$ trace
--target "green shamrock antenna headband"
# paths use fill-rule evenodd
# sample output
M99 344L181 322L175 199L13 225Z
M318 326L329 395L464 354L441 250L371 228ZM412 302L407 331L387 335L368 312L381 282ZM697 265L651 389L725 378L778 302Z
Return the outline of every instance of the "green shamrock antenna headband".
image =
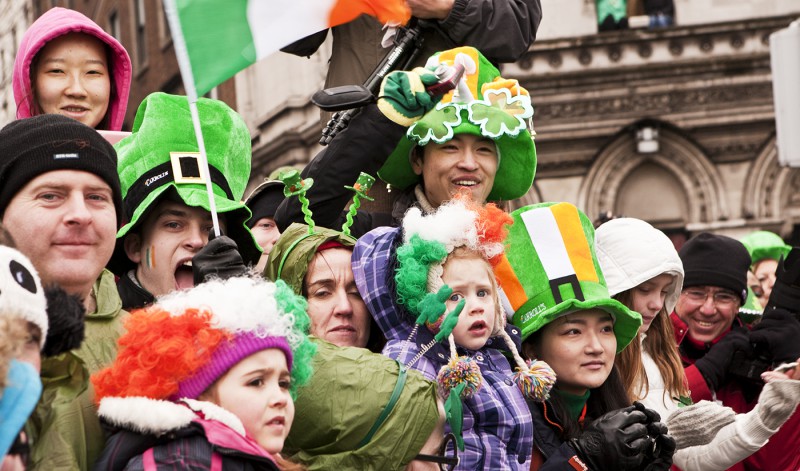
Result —
M342 232L349 236L350 235L350 228L353 223L353 219L361 205L360 198L363 198L369 201L374 201L373 197L368 197L367 193L371 188L375 181L375 178L368 174L363 172L361 172L356 182L353 186L345 186L345 188L354 192L353 201L348 210L345 223L342 227Z
M284 194L287 198L294 195L298 196L301 203L301 209L304 216L304 220L308 226L309 234L313 234L315 225L312 217L312 213L309 207L309 201L306 196L306 192L313 184L313 179L309 178L303 179L297 170L291 169L280 174L278 178L284 183Z

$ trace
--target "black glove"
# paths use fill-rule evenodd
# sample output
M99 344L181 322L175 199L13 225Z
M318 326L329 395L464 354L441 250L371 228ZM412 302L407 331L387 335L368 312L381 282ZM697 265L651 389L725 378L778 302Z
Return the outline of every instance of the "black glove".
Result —
M672 464L672 457L676 449L676 442L671 436L667 435L668 431L667 426L661 422L661 417L657 412L644 406L641 402L635 401L633 405L635 409L644 413L647 421L647 430L648 436L652 439L651 446L647 451L646 457L644 461L644 471L665 471L669 470Z
M239 252L237 244L231 239L224 235L214 238L212 232L209 236L209 242L192 259L192 266L194 282L197 285L212 278L226 279L247 274L247 269Z
M753 329L750 333L750 342L755 345L758 351L762 344L773 363L795 362L800 356L800 321L789 311L782 309L772 309L764 312L763 318Z
M723 384L728 372L733 357L737 350L741 350L747 352L748 356L753 352L750 343L750 339L745 330L737 329L732 329L700 359L695 362L695 366L700 371L709 387L716 391Z
M69 294L58 286L47 286L44 291L47 302L48 329L42 355L46 357L55 356L79 347L84 339L85 323L84 324L85 308L80 297Z
M623 471L639 469L647 456L647 451L652 448L652 441L648 436L647 425L647 415L631 406L604 414L587 426L580 436L571 440L571 446L576 450L579 457L594 470L614 470Z

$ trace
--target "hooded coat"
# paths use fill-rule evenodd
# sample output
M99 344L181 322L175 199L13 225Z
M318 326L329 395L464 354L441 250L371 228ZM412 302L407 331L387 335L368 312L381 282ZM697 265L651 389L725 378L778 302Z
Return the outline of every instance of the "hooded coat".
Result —
M210 402L185 399L183 403L176 403L142 397L104 398L99 409L100 418L114 429L101 458L94 469L100 471L135 470L160 470L185 469L214 471L219 470L278 470L272 456L247 435L241 422L235 415Z
M60 36L70 33L84 33L97 38L105 44L110 59L111 81L111 95L106 116L97 127L105 130L120 131L124 122L132 76L132 65L128 54L120 42L83 14L73 10L56 7L47 11L32 24L23 36L14 62L13 79L13 91L17 109L17 119L26 118L36 115L31 78L31 67L38 52L50 41Z
M529 408L513 378L513 370L503 352L506 343L500 336L488 339L486 346L474 351L458 348L459 355L468 355L479 365L483 379L480 389L473 396L464 400L463 435L466 450L459 454L460 461L456 469L463 470L486 469L529 469L533 438L533 428ZM433 340L433 334L426 328L419 328L414 338L409 340L415 322L395 302L392 262L394 248L402 240L402 228L381 227L362 236L356 244L353 255L353 270L357 286L373 317L388 340L383 354L406 365ZM430 380L435 382L439 370L451 359L448 347L441 343L436 343L411 366ZM507 325L506 330L519 349L519 328Z

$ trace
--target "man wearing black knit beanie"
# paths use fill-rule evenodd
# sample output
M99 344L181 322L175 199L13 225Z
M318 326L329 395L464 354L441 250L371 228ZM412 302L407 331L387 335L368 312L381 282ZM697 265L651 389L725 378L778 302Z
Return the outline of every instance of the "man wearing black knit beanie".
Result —
M90 469L104 447L104 436L96 415L88 381L90 375L113 360L116 352L116 340L122 328L123 314L113 275L104 268L113 253L116 235L120 222L122 200L115 150L97 131L75 120L60 115L46 114L15 121L0 130L0 220L16 242L19 251L29 258L40 275L43 285L57 285L70 294L81 298L86 309L84 341L80 348L42 360L41 373L44 386L42 399L33 414L27 428L32 446L30 469Z
M752 381L731 373L747 360L754 358L753 343L756 336L737 316L739 307L747 297L747 274L751 261L749 253L742 243L729 237L707 233L701 233L687 242L679 252L685 273L683 289L671 317L692 400L696 403L702 400L715 400L739 413L746 413L756 407L763 382L758 379ZM771 438L759 436L764 432L759 429L742 425L736 432L754 444L770 441L758 451L743 461L748 469L795 469L793 464L788 465L787 457L795 456L800 444L800 413L796 412ZM760 336L776 337L776 342L787 343L782 330L793 332L790 325L783 323L783 327L770 325L765 316L764 326L756 326ZM771 358L777 366L778 358Z

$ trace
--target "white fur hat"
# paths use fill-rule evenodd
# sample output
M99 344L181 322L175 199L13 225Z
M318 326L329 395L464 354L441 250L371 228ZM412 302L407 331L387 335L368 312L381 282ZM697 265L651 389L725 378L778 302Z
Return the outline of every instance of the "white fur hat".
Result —
M43 348L48 329L47 302L38 273L29 259L16 249L5 246L0 246L0 315L9 316L16 316L31 322L39 327L41 331L40 349Z

